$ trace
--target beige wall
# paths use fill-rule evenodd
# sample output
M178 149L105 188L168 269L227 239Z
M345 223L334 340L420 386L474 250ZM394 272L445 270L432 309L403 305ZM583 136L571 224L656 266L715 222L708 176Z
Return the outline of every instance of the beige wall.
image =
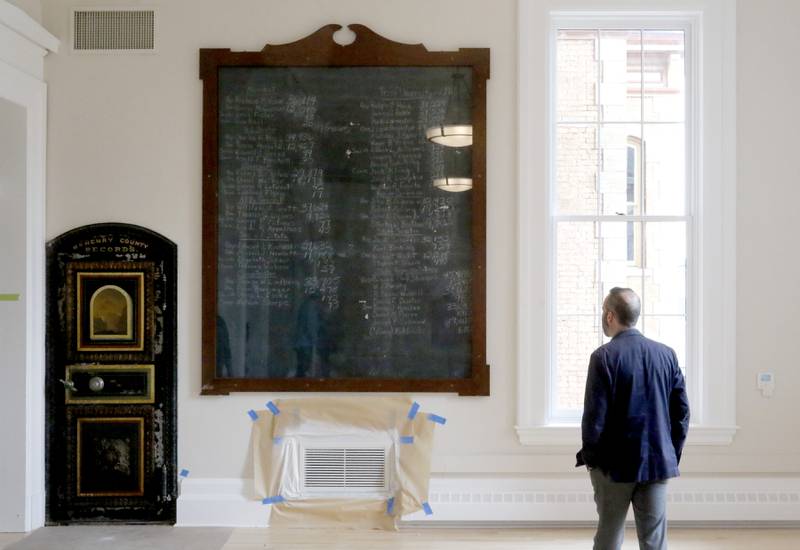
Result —
M9 3L15 5L26 13L32 18L38 22L42 23L42 2L39 0L8 0Z
M738 389L737 410L739 423L743 428L734 450L757 461L761 453L783 458L779 461L800 469L800 425L794 420L800 412L800 366L796 347L800 341L800 259L797 237L800 226L797 210L800 199L800 166L798 159L800 109L796 101L800 78L795 57L800 51L800 36L796 31L796 23L800 18L800 3L782 0L738 1L738 113L738 198L737 229ZM776 396L771 399L762 399L755 388L757 373L772 370L776 377Z
M235 394L225 397L200 397L201 82L198 78L198 48L209 47L255 50L266 44L293 41L328 23L362 23L395 41L425 43L430 50L444 50L467 46L492 48L492 73L488 91L488 361L492 367L492 396L485 398L415 395L425 408L449 418L446 428L438 430L434 463L436 472L573 472L574 448L555 453L519 446L514 431L516 411L516 158L517 13L515 0L383 0L240 0L229 2L206 0L153 0L159 11L159 52L152 55L75 55L67 50L47 58L49 92L48 193L47 238L76 226L105 220L145 225L179 243L179 467L191 469L193 477L249 477L247 454L250 423L245 411L260 407L275 394ZM798 202L797 167L790 162L799 109L791 99L800 79L793 69L800 39L790 38L800 7L787 2L752 0L740 2L739 201L739 424L743 427L732 447L686 452L686 472L800 472L800 436L788 436L785 420L798 414L793 388L798 387L793 340L797 340L799 296L793 283L800 278L792 235L800 228L790 209ZM44 27L67 43L69 7L61 0L43 0ZM762 399L755 389L755 373L769 365L779 384L772 400ZM131 5L121 0L88 0L80 5ZM742 290L762 285L769 287L753 294Z

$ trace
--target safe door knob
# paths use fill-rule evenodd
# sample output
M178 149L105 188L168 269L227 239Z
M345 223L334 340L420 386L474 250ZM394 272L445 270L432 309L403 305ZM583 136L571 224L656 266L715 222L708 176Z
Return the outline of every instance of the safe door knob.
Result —
M104 387L104 380L98 376L94 376L89 381L89 389L92 391L97 392L101 391Z

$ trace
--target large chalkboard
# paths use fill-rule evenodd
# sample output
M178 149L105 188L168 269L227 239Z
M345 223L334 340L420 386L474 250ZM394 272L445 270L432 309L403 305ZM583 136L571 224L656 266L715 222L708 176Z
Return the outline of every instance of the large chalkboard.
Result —
M485 131L485 79L488 75L488 56L477 56L486 65L476 69L473 49L470 64L451 56L390 42L358 26L356 43L341 47L332 40L332 25L293 45L265 47L254 64L251 53L201 49L201 75L205 85L204 168L204 393L257 390L372 391L457 391L463 394L488 394L488 368L485 364L485 299L483 270L485 213L482 170L485 142L462 148L447 148L426 141L425 130L440 123L455 100L475 118L476 135ZM455 165L465 166L477 182L469 192L449 193L431 184ZM470 93L454 95L454 81L463 84ZM375 63L374 56L380 52L394 63Z

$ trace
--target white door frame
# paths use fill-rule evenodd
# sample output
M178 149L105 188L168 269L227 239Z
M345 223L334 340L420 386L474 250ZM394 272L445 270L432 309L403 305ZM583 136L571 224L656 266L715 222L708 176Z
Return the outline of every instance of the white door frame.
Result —
M43 60L46 53L58 51L59 41L22 11L4 0L0 1L0 97L23 107L26 111L26 228L26 280L23 297L25 301L26 348L25 406L23 411L26 428L25 448L25 516L22 526L26 532L44 525L45 515L45 405L44 400L45 366L45 234L46 212L45 208L46 120L47 89L43 77Z

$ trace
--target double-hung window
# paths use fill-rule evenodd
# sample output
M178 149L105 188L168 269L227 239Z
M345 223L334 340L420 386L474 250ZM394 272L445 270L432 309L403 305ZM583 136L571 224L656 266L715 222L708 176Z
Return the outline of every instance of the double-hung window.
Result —
M687 154L687 136L693 130L687 122L686 33L682 28L653 29L645 27L619 29L559 27L556 31L555 94L552 140L554 145L551 190L551 246L555 260L553 267L554 292L551 317L551 419L573 420L581 415L588 355L606 340L599 324L603 298L612 287L633 288L643 300L638 328L647 336L672 346L690 379L693 365L689 336L694 321L686 302L692 286L687 284L693 228L691 203L691 156Z
M733 77L724 70L734 61L725 45L736 26L723 1L708 0L695 12L549 12L528 2L520 1L520 222L519 378L518 433L523 444L578 444L588 359L592 351L605 342L600 320L603 300L613 286L633 288L643 300L638 327L645 335L673 347L686 377L692 406L695 442L722 444L730 442L734 432L733 386L734 286L735 144L728 134L733 128ZM537 43L532 29L546 19L549 33L544 59L536 62ZM537 158L547 169L537 171ZM535 89L545 83L546 94Z

